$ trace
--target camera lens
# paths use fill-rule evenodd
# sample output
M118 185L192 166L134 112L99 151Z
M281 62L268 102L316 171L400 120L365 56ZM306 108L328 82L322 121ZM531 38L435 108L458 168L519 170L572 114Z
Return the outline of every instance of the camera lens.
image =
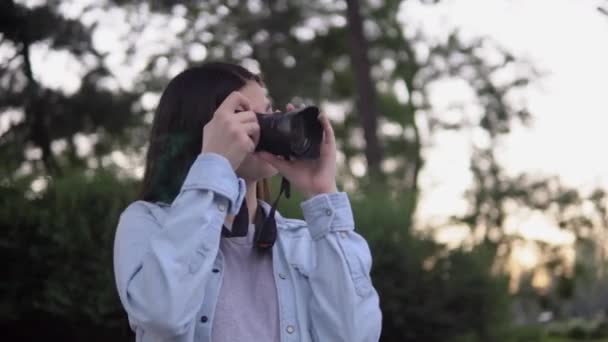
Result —
M256 151L266 151L276 155L288 157L293 157L297 159L317 159L320 155L320 145L322 138L322 127L318 119L319 112L318 108L311 106L301 110L284 113L277 113L270 115L256 113L260 127L260 141L256 147Z
M297 155L302 155L306 153L311 146L311 142L307 135L305 122L302 118L296 117L292 122L290 142L290 146L293 153Z
M295 154L300 155L301 155L307 152L307 151L310 147L310 142L308 138L305 138L301 140L293 143L292 145L292 149Z

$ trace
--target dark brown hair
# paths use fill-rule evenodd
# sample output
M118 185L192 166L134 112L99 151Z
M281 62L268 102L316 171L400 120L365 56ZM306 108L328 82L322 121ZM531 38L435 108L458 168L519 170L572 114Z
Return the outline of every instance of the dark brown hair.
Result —
M145 201L171 203L178 194L190 167L201 152L203 127L210 121L219 106L229 94L244 87L248 81L254 81L263 86L261 78L239 65L220 62L211 62L185 70L173 78L164 90L155 113L152 125L142 187L139 198ZM257 191L259 197L267 201L269 196L267 182L264 180L258 184Z

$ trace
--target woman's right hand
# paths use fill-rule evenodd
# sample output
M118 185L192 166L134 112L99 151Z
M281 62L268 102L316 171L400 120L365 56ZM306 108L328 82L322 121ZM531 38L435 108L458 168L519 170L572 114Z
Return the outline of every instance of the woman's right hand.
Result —
M237 91L230 94L222 103L215 112L212 119L204 126L203 131L202 153L215 153L224 156L231 164L233 169L236 170L248 154L254 152L256 146L259 140L260 128L255 114L251 109L248 99Z

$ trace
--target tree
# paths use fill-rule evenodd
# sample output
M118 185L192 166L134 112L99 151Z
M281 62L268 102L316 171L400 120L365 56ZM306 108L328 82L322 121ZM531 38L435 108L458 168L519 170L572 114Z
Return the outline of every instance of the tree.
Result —
M61 4L56 1L30 7L8 0L0 3L0 50L3 54L0 66L0 122L8 124L0 132L0 224L3 234L0 240L0 256L10 264L5 268L7 281L1 284L3 296L0 305L1 325L8 339L20 340L39 339L41 335L62 340L103 340L129 337L113 284L111 257L114 227L119 213L133 196L134 183L120 179L120 173L108 159L112 151L134 148L130 138L134 128L141 125L141 111L136 107L140 96L135 92L107 86L115 78L105 64L104 55L98 52L91 39L94 25L86 25L78 19L70 19L60 10ZM33 56L42 51L49 53L66 53L84 68L80 82L71 91L46 85L41 81L46 66L34 66ZM79 143L84 138L92 149L81 154ZM96 335L89 334L91 329L98 330Z
M396 16L407 1L383 1L380 5L372 6L345 1L288 3L281 1L234 1L211 1L202 3L183 1L151 2L150 9L192 22L179 32L180 47L168 46L166 50L151 58L148 71L153 71L157 59L169 59L170 63L197 63L188 56L188 47L204 45L207 52L207 60L220 58L238 60L248 65L258 66L263 73L272 94L279 104L289 101L318 103L323 100L343 104L347 111L344 120L336 125L336 132L345 158L342 179L356 185L370 184L364 175L353 173L352 164L361 159L367 160L368 168L378 164L387 176L387 182L392 192L418 191L418 177L424 161L423 148L430 143L422 141L419 124L426 120L432 132L457 129L470 130L480 127L489 135L498 136L507 133L512 122L529 118L526 109L510 104L506 97L526 86L534 71L485 38L464 42L455 31L445 40L432 39ZM476 95L476 105L484 114L473 120L463 115L462 122L443 122L429 101L430 87L446 79L463 80ZM496 81L493 76L508 68L517 68L522 71L505 80ZM409 96L404 102L395 95L392 88L402 85ZM488 61L484 56L489 51L503 57L499 62ZM371 94L367 97L357 95L359 101L365 98L369 103L354 105L353 94L363 93ZM148 91L158 91L161 81L150 79ZM362 30L349 30L349 26L358 27L355 16L360 12ZM374 93L378 93L378 110L373 109ZM359 48L359 44L368 44L369 52ZM356 37L356 44L347 45L349 38ZM374 141L374 131L378 131L378 143ZM378 112L375 119L368 113ZM130 9L137 12L140 8L135 6Z
M370 175L375 179L379 180L381 173L381 163L383 159L383 152L378 140L377 131L377 121L376 90L370 74L371 68L368 54L368 47L367 40L364 34L362 25L363 21L361 18L359 0L347 0L347 14L349 26L350 49L349 50L357 87L357 111L360 118L359 120L364 132L365 144L365 154Z
M103 62L103 57L91 43L91 33L94 27L87 27L78 20L65 18L59 11L56 2L30 8L10 0L0 3L0 32L2 36L1 46L8 51L7 61L0 69L0 115L13 117L12 123L0 137L1 174L9 180L17 176L16 171L21 170L26 174L59 175L64 168L86 165L87 156L81 156L77 153L76 134L96 135L97 141L93 143L94 154L100 158L119 146L124 147L126 139L116 139L130 127L139 124L138 111L134 106L138 96L132 92L108 89L101 84L103 80L114 77ZM37 45L48 46L48 50L68 52L78 59L91 61L91 65L82 76L81 83L77 90L71 94L61 90L48 87L40 83L37 74L44 70L33 70L31 59L32 48Z
M608 16L608 5L604 5L603 7L601 6L598 7L598 11L599 11L603 14Z

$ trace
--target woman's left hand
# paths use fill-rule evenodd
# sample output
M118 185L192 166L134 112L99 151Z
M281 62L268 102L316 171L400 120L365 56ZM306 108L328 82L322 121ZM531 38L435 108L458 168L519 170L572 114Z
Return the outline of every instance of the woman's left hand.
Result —
M259 157L273 166L292 184L308 199L316 195L324 193L332 193L337 192L336 179L336 145L334 131L328 118L322 112L319 118L323 128L323 137L320 150L320 157L315 160L296 160L290 161L266 152L256 152ZM287 107L287 111L291 111L296 108L290 104Z

